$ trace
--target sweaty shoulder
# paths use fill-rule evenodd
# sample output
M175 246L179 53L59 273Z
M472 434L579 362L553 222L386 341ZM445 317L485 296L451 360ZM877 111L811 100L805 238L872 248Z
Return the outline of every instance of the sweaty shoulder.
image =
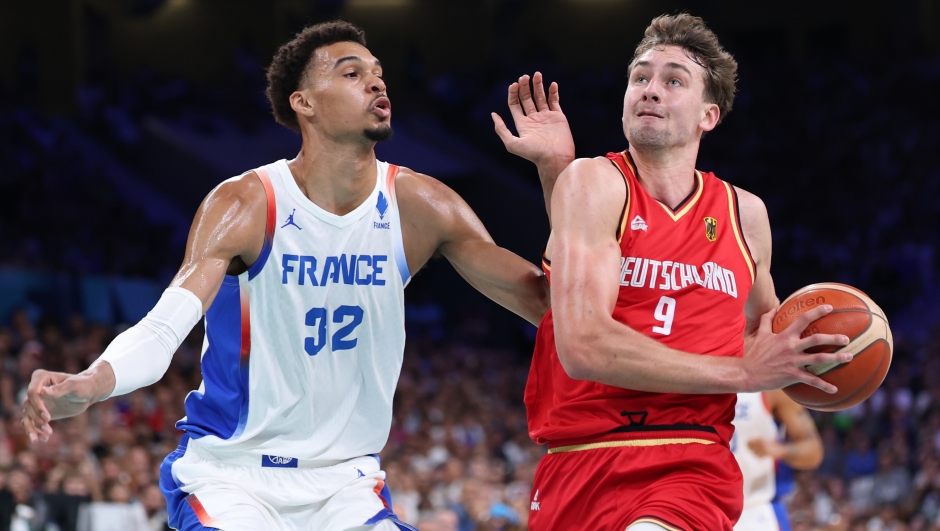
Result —
M475 215L463 199L449 187L437 179L402 166L397 176L395 186L402 227L402 238L410 270L415 273L431 258L441 245L454 237L465 233L467 227L475 227L480 231L485 232Z
M771 245L771 233L768 214L764 202L756 195L735 186L741 220L741 224L745 239L756 261L760 263L769 256Z
M265 188L257 174L252 171L222 182L207 195L200 207L190 237L191 244L196 244L188 250L198 253L202 249L211 254L232 259L238 258L246 264L251 264L260 254L263 244L268 201ZM233 265L238 266L233 259Z
M456 193L437 179L405 167L400 167L396 182L396 192L401 210L416 208L446 208L448 200L452 200Z

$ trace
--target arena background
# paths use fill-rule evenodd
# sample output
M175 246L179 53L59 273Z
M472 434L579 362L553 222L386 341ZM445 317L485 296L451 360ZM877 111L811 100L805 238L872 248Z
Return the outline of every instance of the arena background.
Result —
M458 191L474 208L499 244L537 262L548 228L534 167L506 153L493 131L490 110L508 117L505 88L520 75L539 70L561 86L561 101L572 127L579 157L625 149L620 120L627 65L644 28L655 15L685 11L702 16L740 63L739 90L732 114L704 140L698 166L761 196L768 206L774 237L773 275L781 298L803 285L832 279L865 289L884 309L896 334L895 362L882 389L866 403L840 414L815 414L827 453L819 471L799 474L788 502L795 530L940 530L940 317L937 255L940 184L940 0L751 2L745 1L531 0L4 0L0 10L0 530L166 529L162 497L155 485L158 464L176 445L184 395L199 385L200 328L191 333L162 382L58 424L51 443L29 446L18 419L30 372L39 367L77 372L93 361L112 337L149 311L181 262L183 242L197 204L222 179L296 152L300 138L273 123L263 92L265 67L276 48L306 24L340 17L365 27L371 51L382 60L394 109L395 138L377 148L381 158L433 175ZM407 351L395 405L395 422L383 459L398 514L424 531L525 530L532 474L543 449L527 440L522 396L535 329L477 294L441 259L419 272L406 293Z

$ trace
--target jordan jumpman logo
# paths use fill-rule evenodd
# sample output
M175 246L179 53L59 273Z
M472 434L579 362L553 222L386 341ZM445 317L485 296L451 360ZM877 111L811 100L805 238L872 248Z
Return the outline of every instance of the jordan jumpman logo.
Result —
M294 226L300 230L302 230L302 228L294 222L294 214L296 211L296 209L293 209L292 214L288 216L286 223L280 228L284 228L290 225Z

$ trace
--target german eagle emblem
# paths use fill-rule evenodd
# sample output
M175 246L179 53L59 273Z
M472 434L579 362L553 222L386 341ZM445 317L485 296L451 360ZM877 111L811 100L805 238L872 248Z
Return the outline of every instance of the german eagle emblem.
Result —
M717 237L717 220L712 217L704 217L705 227L705 234L707 239L711 242L716 241Z

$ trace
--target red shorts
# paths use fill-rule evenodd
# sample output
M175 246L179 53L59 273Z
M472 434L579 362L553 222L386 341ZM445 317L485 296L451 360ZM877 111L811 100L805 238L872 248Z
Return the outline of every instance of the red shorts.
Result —
M549 444L550 453L540 460L533 486L529 524L529 531L585 530L622 531L637 521L652 521L670 530L685 531L730 531L740 515L743 504L743 481L739 467L731 452L715 434L697 431L633 434L626 441L621 433L578 441Z

